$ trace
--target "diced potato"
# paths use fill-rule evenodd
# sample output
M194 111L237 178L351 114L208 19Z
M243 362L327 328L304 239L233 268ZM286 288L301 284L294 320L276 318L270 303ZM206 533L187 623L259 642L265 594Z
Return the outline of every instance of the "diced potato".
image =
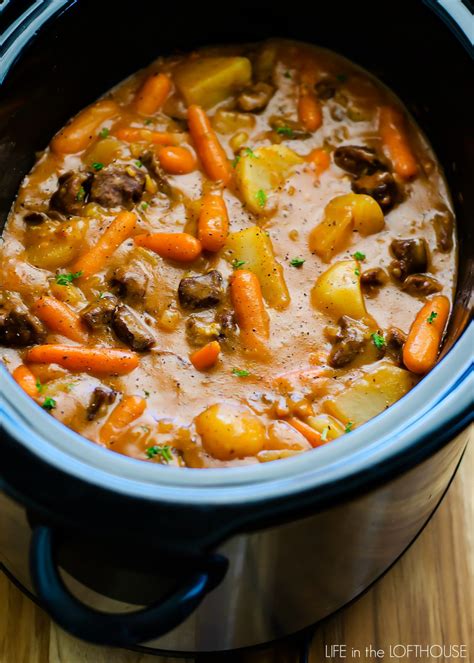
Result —
M221 403L210 406L196 417L195 421L196 429L201 438L204 449L213 456L221 460L231 460L235 458L242 458L255 455L262 450L265 442L265 427L259 418L248 409L229 403Z
M87 163L91 164L96 163L100 163L105 166L110 164L115 159L119 156L122 150L122 145L120 141L112 136L99 140L92 145L92 146L87 152L85 156Z
M336 262L318 278L311 294L313 305L319 310L337 319L344 314L355 319L360 319L368 317L361 289L358 263L354 260Z
M283 184L293 167L303 163L303 158L284 145L273 145L271 146L258 148L251 154L243 156L239 161L236 167L236 178L237 184L246 205L254 214L263 214L270 213L275 207L275 201L270 199L275 190Z
M275 259L271 241L266 232L257 226L252 226L241 231L232 233L228 236L225 248L225 256L230 262L242 261L242 268L247 269L255 273L259 279L263 295L269 306L280 310L285 308L289 305L290 297L284 278L282 266Z
M212 125L215 130L223 134L231 134L246 129L252 129L255 125L255 117L248 113L241 113L233 111L228 111L223 109L219 109L212 118Z
M203 57L195 60L190 60L177 67L174 73L174 80L179 91L183 97L187 105L198 104L206 109L214 106L227 98L236 90L250 84L252 75L251 61L244 57Z
M352 204L347 200L347 196L338 196L329 202L324 211L323 219L311 232L309 238L309 245L311 252L316 253L324 262L329 262L333 256L341 251L349 244L352 235L353 221L353 213Z
M369 235L380 231L384 226L384 218L382 210L376 201L370 196L363 194L351 194L353 193L335 197L329 202L324 211L323 219L311 232L309 240L310 250L316 253L324 262L329 262L333 256L343 250L350 243L353 229L357 230L363 235Z
M32 226L28 229L25 241L27 248L28 261L35 266L44 269L55 270L65 266L78 256L83 245L87 224L83 219L72 219L68 221L60 222L49 220L37 226Z
M320 414L316 416L311 416L306 419L307 423L315 430L325 437L326 440L332 440L344 434L345 428L343 424L339 420L332 416L327 414Z
M87 303L86 297L80 289L71 283L67 285L61 285L53 281L50 285L51 292L55 298L68 304L73 307L84 305Z
M335 397L325 402L325 409L331 414L346 423L351 422L355 426L362 424L386 409L398 400L414 386L416 379L406 370L398 367L386 361L380 361L362 377L354 382Z

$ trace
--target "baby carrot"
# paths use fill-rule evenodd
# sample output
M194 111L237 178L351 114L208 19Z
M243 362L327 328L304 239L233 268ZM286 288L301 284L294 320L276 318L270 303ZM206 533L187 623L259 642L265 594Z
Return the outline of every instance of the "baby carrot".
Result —
M107 374L127 374L138 366L138 358L135 353L121 349L98 346L94 347L61 345L57 344L46 344L33 347L27 353L26 358L27 362L34 362L46 364L54 363L72 371L88 371L92 373Z
M192 353L189 358L191 362L197 370L205 370L213 366L217 362L221 349L220 345L218 341L213 341L206 344L206 345Z
M389 158L392 162L395 172L402 178L407 180L415 177L418 171L418 166L416 160L409 143L405 128L404 118L401 112L395 108L386 106L380 108L379 121L379 131L382 142L387 150Z
M158 150L157 155L161 165L165 171L171 174L186 174L191 172L196 169L196 160L193 154L186 148L179 146L167 146Z
M123 429L137 419L144 411L146 407L146 400L137 396L125 396L111 413L102 427L99 436L101 442L108 445L121 433Z
M309 153L305 158L309 163L314 165L314 170L318 178L323 172L329 168L330 164L330 156L328 152L323 148L316 148Z
M33 374L25 365L21 364L22 365L17 366L13 372L12 376L19 385L29 396L33 398L37 398L38 396L37 380Z
M208 176L215 181L221 180L226 186L232 178L232 168L227 156L216 135L204 110L199 105L191 105L188 109L188 123L191 136L195 144L198 155Z
M102 269L107 261L118 247L127 239L131 236L135 229L136 220L136 216L130 212L124 211L119 213L111 223L95 245L86 253L79 258L74 265L73 270L75 272L81 271L83 277L87 277L96 273Z
M229 221L226 205L222 196L209 193L203 196L198 222L198 237L204 249L209 251L216 252L220 250L225 244L228 233Z
M138 92L135 99L135 109L140 113L147 115L151 115L161 108L166 100L171 89L171 81L168 75L161 73L148 77Z
M439 295L426 302L417 315L412 325L403 349L403 361L406 367L411 371L418 374L423 374L429 371L435 364L444 331L448 318L450 307L449 301L445 296Z
M133 127L124 127L114 130L113 135L117 138L126 142L138 142L151 143L155 145L174 145L178 140L178 134L174 134L169 132L165 132L153 131L148 129Z
M142 234L135 236L134 240L137 245L150 249L162 257L180 262L189 262L197 259L200 255L202 250L201 243L193 236L187 233L155 233L153 234Z
M322 125L322 112L320 103L315 94L304 84L300 86L298 105L298 117L300 122L307 131L314 132Z
M245 344L254 346L253 339L255 336L259 340L268 340L269 336L269 319L264 304L260 284L257 276L248 270L237 270L232 274L230 285L231 300L233 305L238 325Z
M304 436L311 445L312 447L316 447L321 446L326 443L321 439L321 434L303 421L296 417L291 417L285 420L285 421Z
M71 154L79 152L87 148L91 142L95 139L97 130L103 122L119 114L119 107L114 100L102 100L90 106L83 110L77 115L62 129L54 136L51 142L51 150L57 154Z
M87 334L78 315L64 303L50 296L43 296L38 299L32 307L33 311L52 331L67 337L71 340L83 343L87 341Z

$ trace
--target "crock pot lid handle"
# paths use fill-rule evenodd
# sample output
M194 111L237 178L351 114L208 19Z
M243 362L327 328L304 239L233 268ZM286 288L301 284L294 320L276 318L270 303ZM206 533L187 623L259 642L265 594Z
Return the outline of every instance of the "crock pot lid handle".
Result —
M60 576L55 559L55 539L53 531L49 526L39 525L33 531L30 552L30 570L34 589L41 604L55 621L65 630L79 638L92 643L113 646L133 646L160 637L182 623L197 607L208 593L221 582L226 572L228 564L226 558L211 553L203 563L204 570L187 577L180 588L159 601L135 612L121 613L106 613L97 611L82 603L70 593Z

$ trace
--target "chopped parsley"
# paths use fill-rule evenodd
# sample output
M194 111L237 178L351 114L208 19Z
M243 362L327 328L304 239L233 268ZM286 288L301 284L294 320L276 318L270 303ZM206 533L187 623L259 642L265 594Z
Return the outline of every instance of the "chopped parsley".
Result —
M276 129L276 133L280 135L289 137L289 138L293 137L294 132L292 128L288 126L282 126L284 127L279 127Z
M353 258L356 260L361 261L365 260L366 256L365 254L359 251L357 251L353 254Z
M354 274L357 276L360 276L360 272L361 273L359 268L357 268L354 270Z
M38 393L42 393L44 387L41 383L39 379L37 379L35 385L38 392Z
M146 210L150 204L145 201L141 203L141 208L144 210Z
M431 312L429 316L428 315L427 322L430 324L432 324L435 319L438 315L436 312L432 311Z
M255 154L251 148L246 147L244 150L245 156L247 156L251 158L258 158Z
M86 193L84 188L81 186L78 191L75 197L76 201L81 202L83 202L85 198Z
M345 427L345 433L348 433L352 431L353 426L353 422L352 421L348 421Z
M375 332L371 334L371 336L372 340L377 349L382 349L386 344L386 342L383 336L377 332Z
M242 377L247 377L250 375L249 371L245 369L241 369L233 368L232 370L232 374L237 377L241 378Z
M233 159L232 163L232 167L235 168L239 162L241 158L240 155L238 155Z
M166 463L167 463L173 460L173 456L171 452L171 447L168 445L161 446L155 445L146 449L146 456L151 459L159 456Z
M233 269L240 269L246 262L247 261L235 259L232 261L232 265Z
M66 286L70 284L73 280L81 277L83 273L82 270L74 273L65 273L57 274L55 278L57 284L62 286Z
M342 73L337 75L336 74L336 78L339 82L344 83L347 79L348 78L347 74Z
M284 77L288 79L291 79L292 77L290 72L288 71L287 70L284 74Z
M135 161L135 165L139 168L141 168L143 165L141 161L140 160L136 160L138 161Z
M265 206L267 198L265 191L263 189L259 189L256 194L256 198L259 206L263 208Z
M108 128L105 127L101 129L101 130L99 133L99 137L101 138L105 138L109 136L110 132Z
M56 402L53 398L49 397L46 397L42 405L42 408L48 411L50 411L55 408L56 408Z
M290 260L290 265L297 268L302 267L305 261L305 259L299 258L294 258Z
M94 170L96 171L100 171L104 166L104 164L100 162L93 162L91 165Z
M150 396L150 392L146 390L142 390L144 391L145 398L148 398Z
M144 124L148 126L149 125L152 123L152 119L148 118L144 121Z
M321 434L321 440L323 441L327 441L327 437L329 432L330 427L328 426L326 426L323 430Z

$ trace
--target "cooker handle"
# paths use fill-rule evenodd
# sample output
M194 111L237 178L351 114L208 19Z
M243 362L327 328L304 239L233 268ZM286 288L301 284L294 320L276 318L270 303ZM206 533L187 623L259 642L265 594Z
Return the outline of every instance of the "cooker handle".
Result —
M136 645L162 636L183 622L198 606L207 594L219 584L226 573L228 562L224 557L210 553L203 561L203 570L190 575L181 587L159 601L133 613L103 613L85 605L69 592L59 574L56 562L55 539L53 530L49 526L39 525L33 529L30 551L30 572L36 594L41 604L55 621L65 630L79 638L89 642L103 645L127 647Z

